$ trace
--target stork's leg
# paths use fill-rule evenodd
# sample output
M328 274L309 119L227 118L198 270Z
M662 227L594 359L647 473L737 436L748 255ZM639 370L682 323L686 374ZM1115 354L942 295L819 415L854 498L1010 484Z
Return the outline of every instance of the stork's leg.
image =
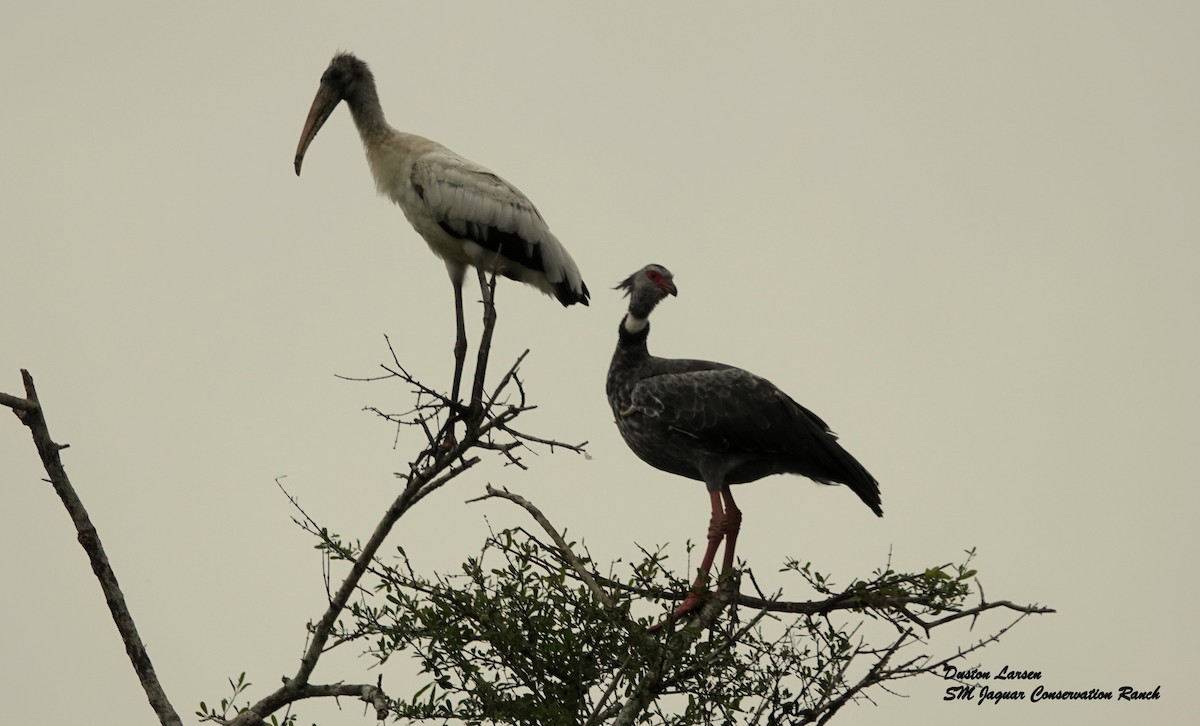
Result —
M438 446L444 451L453 448L456 442L454 431L455 427L455 422L461 418L465 409L459 402L460 389L467 347L463 303L462 279L455 280L452 274L452 284L454 288L457 332L454 350L455 362L455 367L450 400L450 413L438 437Z
M460 388L467 348L463 300L463 289L462 280L452 283L454 287L457 331L456 343L454 348L455 366L451 397L452 401L452 409L456 409L459 405Z
M495 272L488 273L482 268L476 268L483 304L483 326L479 340L473 383L471 387L469 407L465 416L468 429L478 426L484 414L483 391L485 383L492 339L497 318L494 302L495 286Z

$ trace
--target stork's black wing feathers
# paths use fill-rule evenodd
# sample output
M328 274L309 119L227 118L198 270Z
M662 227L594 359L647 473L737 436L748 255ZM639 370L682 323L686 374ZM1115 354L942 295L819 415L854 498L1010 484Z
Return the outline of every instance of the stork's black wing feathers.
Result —
M497 214L478 214L474 220L461 212L468 205L460 204L458 209L449 208L434 216L441 229L454 238L473 241L492 252L500 253L506 258L534 271L546 272L539 246L521 236L514 225L512 229L501 227ZM520 209L521 213L535 215L540 221L540 216L530 203ZM419 184L413 184L418 196L428 203L425 188ZM502 179L491 173L485 174L498 187L505 184ZM482 204L476 204L480 211L490 211ZM461 195L463 187L459 186L453 189Z
M545 271L539 248L531 245L516 233L473 222L458 220L439 220L439 225L445 232L453 237L472 241L487 249L529 269L540 272Z
M473 242L530 271L544 275L558 300L565 306L577 302L587 305L589 293L580 279L578 292L572 288L572 277L579 273L533 203L514 186L498 175L475 163L448 152L427 154L413 165L410 182L440 228L452 237ZM522 279L520 275L502 267L501 273L513 279Z

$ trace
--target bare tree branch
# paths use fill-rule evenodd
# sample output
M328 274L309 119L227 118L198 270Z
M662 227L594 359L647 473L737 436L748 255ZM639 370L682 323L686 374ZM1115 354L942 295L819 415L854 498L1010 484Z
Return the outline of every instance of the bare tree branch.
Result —
M22 399L6 394L0 394L0 404L12 409L20 421L29 428L35 445L51 483L75 525L78 540L88 557L93 571L99 582L115 624L125 645L126 651L151 706L163 725L181 725L180 719L161 686L145 647L140 638L116 577L103 548L98 532L92 523L86 509L70 482L59 453L68 446L55 443L51 437L42 407L38 398L32 375L26 370L21 370L26 396Z
M27 399L0 392L0 405L12 409L17 416L21 418L23 413L36 413L39 409L39 405L37 402ZM28 375L27 371L22 369L23 376ZM22 419L23 424L25 419Z
M277 708L305 699L326 697L339 698L344 696L356 698L370 705L379 721L385 720L390 710L390 699L382 689L380 676L379 681L376 685L364 684L347 684L343 683L319 685L309 684L295 684L286 677L282 679L284 686L277 692L285 692L289 694L288 700L273 707L271 711L257 711L263 704L268 703L266 699L242 711L233 719L208 718L227 726L238 724L265 724L265 718Z

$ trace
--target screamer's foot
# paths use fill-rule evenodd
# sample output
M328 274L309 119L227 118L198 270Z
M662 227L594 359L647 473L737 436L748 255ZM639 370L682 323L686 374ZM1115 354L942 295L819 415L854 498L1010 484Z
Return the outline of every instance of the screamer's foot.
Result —
M663 627L689 615L700 608L704 601L710 594L708 591L701 591L691 590L686 597L668 616L658 623L647 628L647 633L658 633Z

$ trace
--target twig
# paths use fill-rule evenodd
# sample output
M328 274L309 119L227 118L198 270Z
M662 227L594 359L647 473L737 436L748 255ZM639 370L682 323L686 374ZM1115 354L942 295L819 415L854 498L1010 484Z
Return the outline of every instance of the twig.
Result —
M946 623L966 617L974 617L987 610L1001 607L1025 614L1051 614L1057 612L1054 609L1035 605L1024 606L1015 604L1007 600L990 602L982 602L979 606L954 613L945 617L929 622L925 622L913 615L909 614L909 618L923 627L927 634L931 629Z
M622 664L601 696L597 701L595 706L584 726L592 726L603 722L605 710L604 707L608 700L611 698L632 662L633 657L632 653Z
M561 448L582 455L586 458L590 459L585 448L589 442L585 441L578 444L568 444L557 440L547 439L531 435L512 429L509 427L505 427L505 431L514 437L525 442L530 442L547 446L553 452L555 448Z
M912 631L908 631L894 642L890 648L882 655L858 683L848 689L822 709L816 711L816 713L824 712L817 724L821 725L826 724L833 716L839 710L857 694L864 689L882 680L881 673L889 660L910 635ZM798 723L809 723L813 719L805 719Z
M494 403L510 382L515 381L518 386L520 397L519 408L525 408L525 398L523 389L521 386L520 380L517 376L517 372L521 364L531 351L526 348L516 359L502 378L492 393L490 401Z
M571 549L563 537L559 534L540 510L533 504L523 497L505 490L499 490L488 484L486 487L487 495L468 501L474 502L493 497L503 498L513 502L524 508L547 533L553 540L559 550L575 570L596 598L610 610L615 609L615 603L607 593L601 588L585 565Z

